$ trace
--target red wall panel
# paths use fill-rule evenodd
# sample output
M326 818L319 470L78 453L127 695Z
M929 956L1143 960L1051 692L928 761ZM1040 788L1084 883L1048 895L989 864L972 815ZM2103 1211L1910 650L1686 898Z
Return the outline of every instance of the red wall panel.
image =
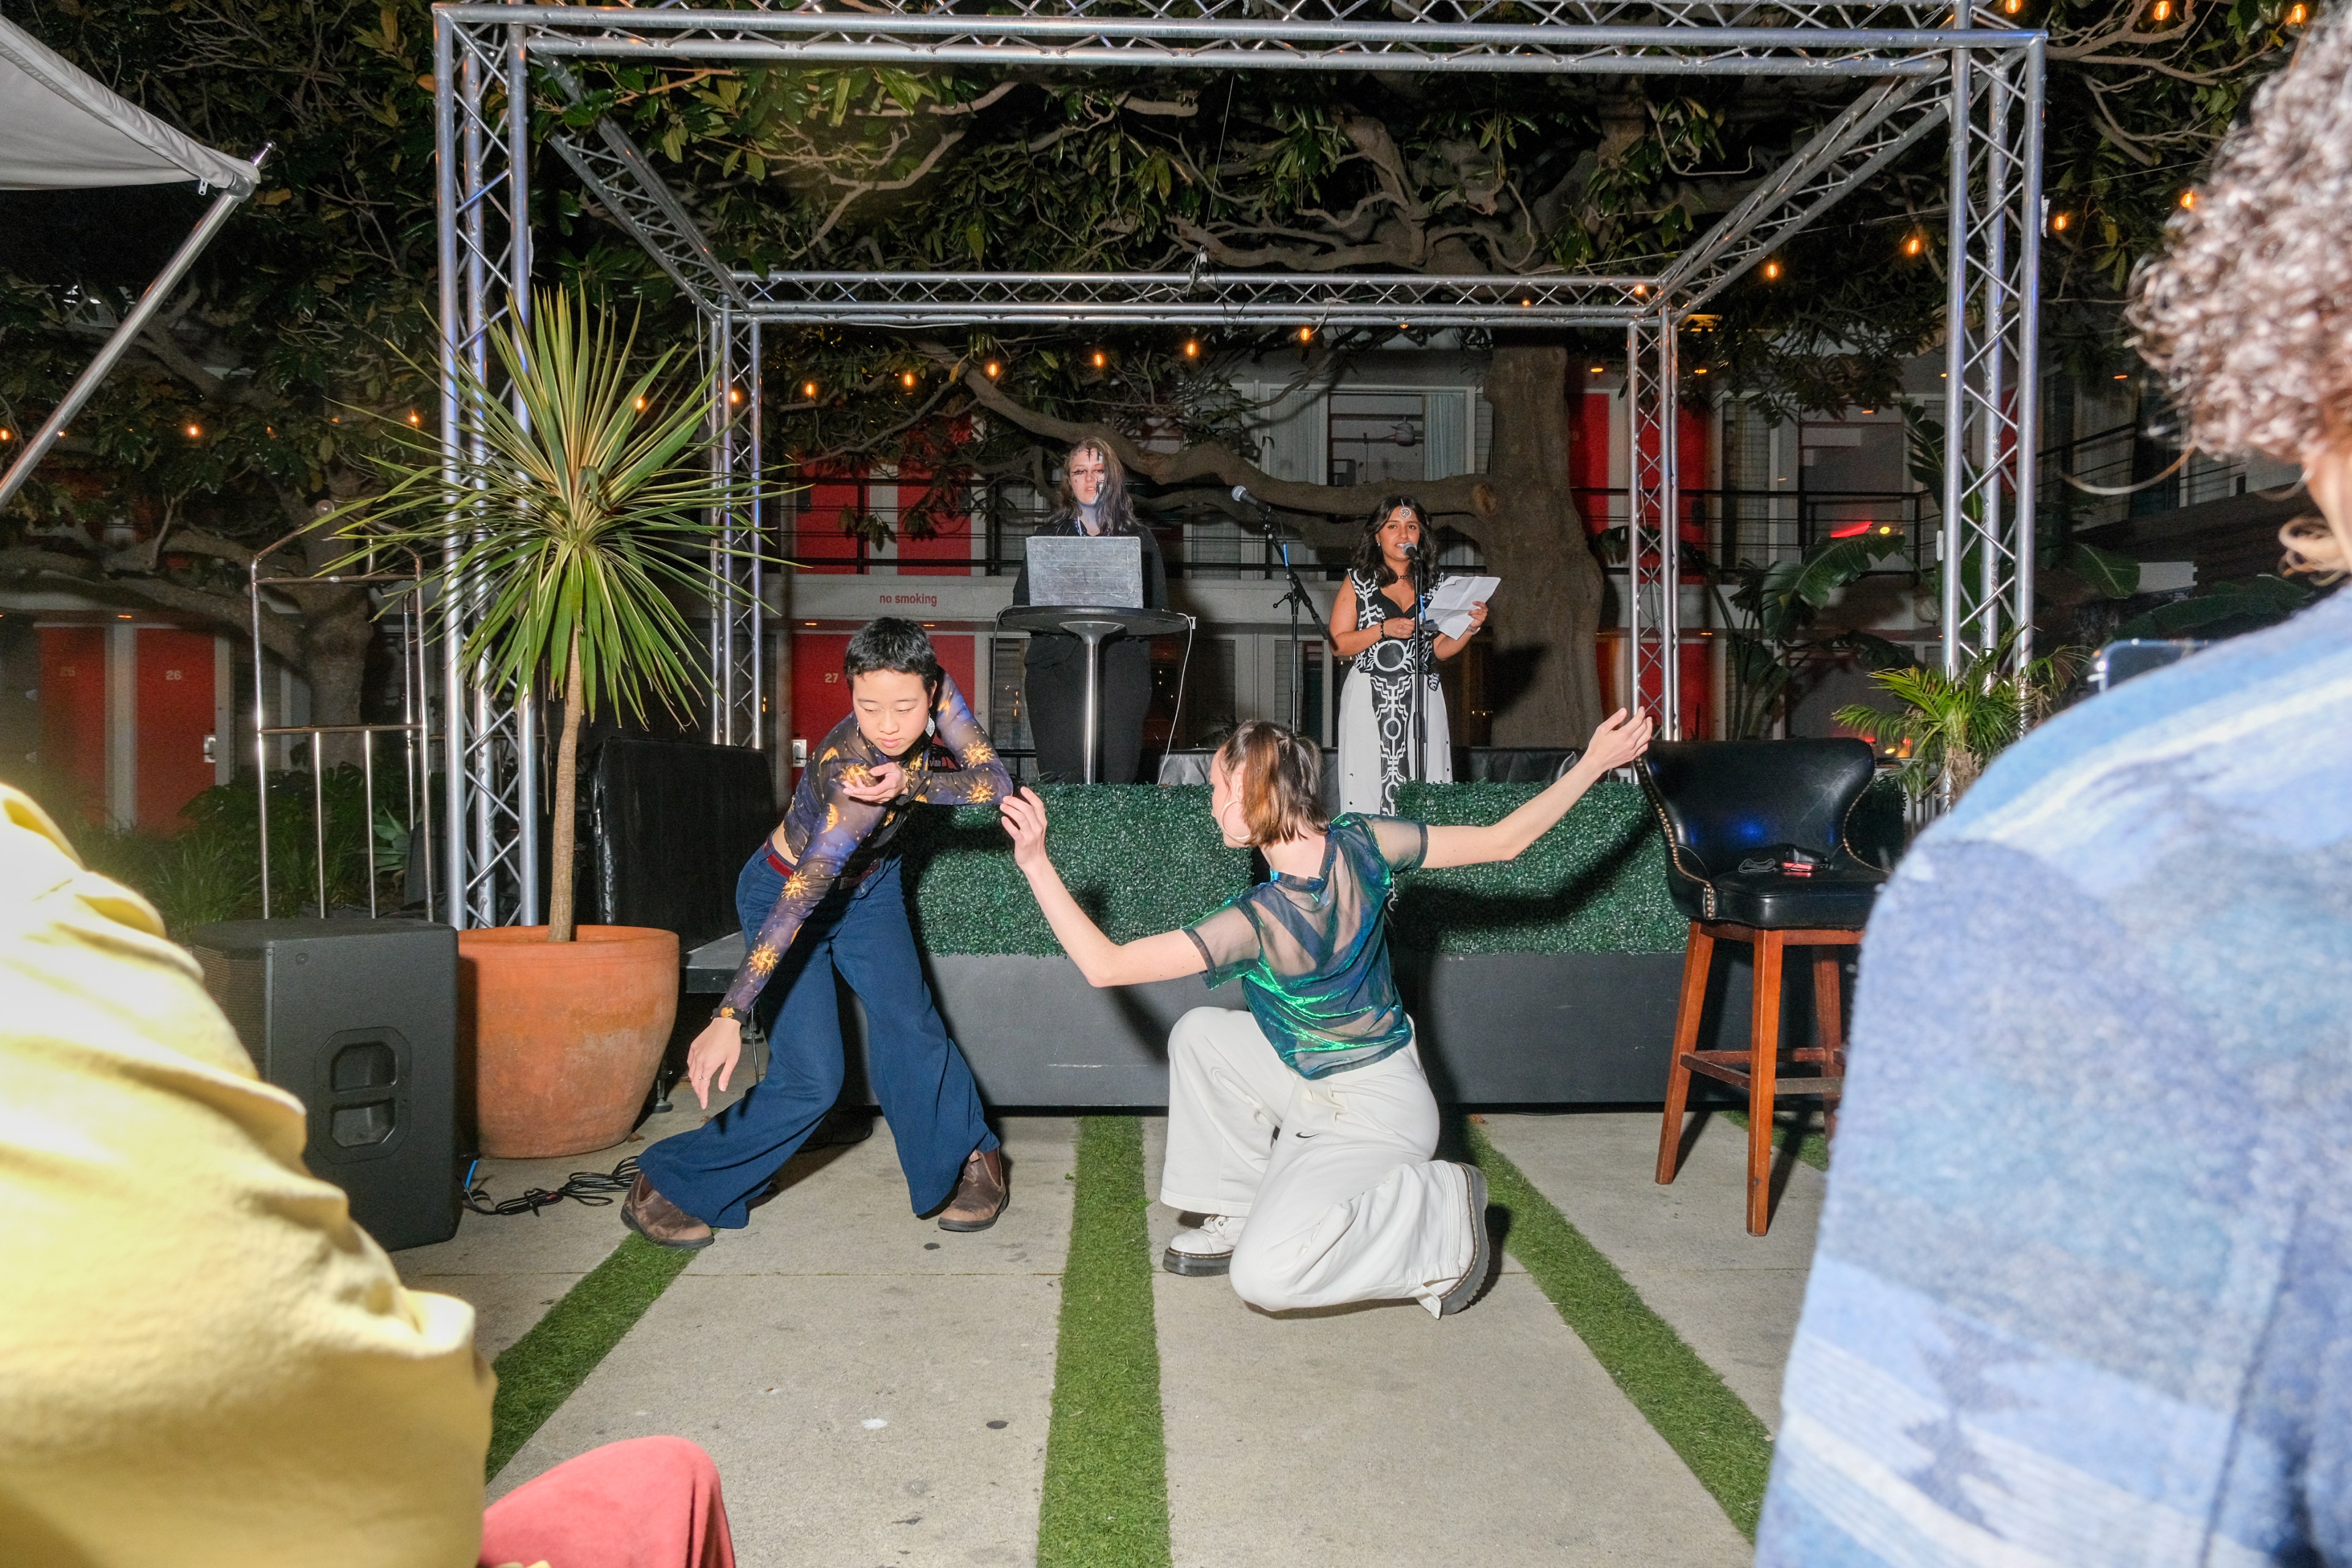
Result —
M136 634L137 821L142 827L170 832L183 826L180 814L188 802L215 783L215 765L204 756L204 741L213 731L215 717L215 643L209 633L146 627Z

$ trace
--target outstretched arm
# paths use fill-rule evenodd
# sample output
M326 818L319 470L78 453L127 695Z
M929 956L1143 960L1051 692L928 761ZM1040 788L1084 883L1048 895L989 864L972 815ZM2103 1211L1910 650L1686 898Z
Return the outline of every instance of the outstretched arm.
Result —
M1548 788L1496 823L1483 826L1432 826L1427 828L1427 845L1422 866L1432 868L1514 859L1553 826L1596 781L1615 768L1633 762L1646 750L1654 725L1646 716L1637 718L1622 710L1598 726L1578 763Z
M1201 950L1184 932L1175 930L1126 943L1114 942L1103 933L1068 891L1045 850L1046 818L1043 802L1034 790L1024 789L1003 801L999 814L1013 842L1015 859L1062 947L1094 987L1133 984L1201 973L1206 967Z

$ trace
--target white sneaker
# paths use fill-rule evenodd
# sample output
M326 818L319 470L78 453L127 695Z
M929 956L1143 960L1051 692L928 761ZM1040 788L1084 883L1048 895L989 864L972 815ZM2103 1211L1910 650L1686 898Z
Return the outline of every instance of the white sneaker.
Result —
M1245 1223L1244 1217L1215 1215L1206 1217L1199 1227L1180 1230L1163 1253L1163 1268L1180 1276L1222 1276L1229 1272L1234 1253Z

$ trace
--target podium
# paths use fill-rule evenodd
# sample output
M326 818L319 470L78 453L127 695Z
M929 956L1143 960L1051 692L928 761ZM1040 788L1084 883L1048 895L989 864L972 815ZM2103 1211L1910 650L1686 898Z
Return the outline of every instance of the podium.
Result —
M1070 634L1084 640L1087 654L1084 711L1083 783L1098 782L1100 646L1115 634L1148 637L1185 630L1192 617L1171 610L1091 605L1014 605L1000 613L996 622L999 630Z

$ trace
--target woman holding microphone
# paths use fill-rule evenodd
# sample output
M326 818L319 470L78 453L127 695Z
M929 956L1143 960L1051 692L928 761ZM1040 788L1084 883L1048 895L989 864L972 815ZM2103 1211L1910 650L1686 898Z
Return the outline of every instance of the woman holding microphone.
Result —
M1353 660L1354 668L1341 693L1338 749L1342 810L1363 813L1393 813L1398 786L1409 777L1448 783L1453 778L1450 729L1436 663L1459 654L1487 617L1485 603L1473 606L1470 627L1459 637L1444 637L1416 618L1420 592L1435 583L1434 561L1427 554L1425 515L1417 500L1400 494L1384 500L1365 524L1345 590L1335 600L1328 630L1339 658ZM1412 764L1415 730L1413 685L1419 673L1423 766L1416 773Z

